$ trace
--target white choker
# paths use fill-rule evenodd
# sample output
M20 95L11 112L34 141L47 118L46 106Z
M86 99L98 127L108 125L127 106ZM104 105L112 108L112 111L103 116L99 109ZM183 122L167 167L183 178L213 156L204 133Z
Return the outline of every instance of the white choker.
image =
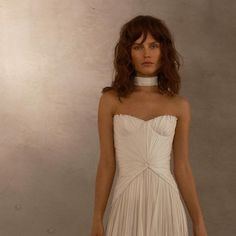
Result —
M147 77L139 76L135 76L134 80L134 84L138 86L157 86L158 84L158 76Z

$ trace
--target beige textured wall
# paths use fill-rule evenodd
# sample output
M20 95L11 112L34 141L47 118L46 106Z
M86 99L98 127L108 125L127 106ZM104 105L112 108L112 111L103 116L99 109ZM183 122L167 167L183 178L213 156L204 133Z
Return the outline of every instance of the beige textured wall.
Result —
M203 210L205 215L209 236L236 235L235 220L236 209L235 202L235 117L236 113L235 98L235 51L236 21L234 15L236 8L235 1L182 1L159 0L146 1L140 0L118 1L46 0L0 0L0 162L0 236L7 236L87 236L90 228L93 206L96 165L99 157L97 123L97 107L101 88L109 84L112 77L113 48L118 37L120 26L125 22L138 14L150 14L164 19L174 35L177 49L184 57L184 67L181 71L183 82L181 93L188 97L192 105L192 125L190 139L190 156Z

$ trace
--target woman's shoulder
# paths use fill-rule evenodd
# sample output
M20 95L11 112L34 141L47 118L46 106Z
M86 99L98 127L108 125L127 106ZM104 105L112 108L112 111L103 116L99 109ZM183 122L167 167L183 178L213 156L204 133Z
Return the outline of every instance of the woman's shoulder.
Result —
M118 98L117 93L113 88L108 90L102 92L102 93L100 97L100 103L107 107L108 109L109 107L112 111L113 112L115 110L118 103Z
M177 94L177 96L176 94L173 98L173 102L176 103L180 104L178 105L183 105L187 103L189 103L189 99L185 96Z
M186 96L180 95L175 95L175 97L173 99L173 105L175 108L178 114L181 116L181 114L189 113L191 109L191 105L189 100Z
M113 100L113 101L117 99L117 92L114 88L110 87L108 88L111 88L102 92L101 98L108 100Z

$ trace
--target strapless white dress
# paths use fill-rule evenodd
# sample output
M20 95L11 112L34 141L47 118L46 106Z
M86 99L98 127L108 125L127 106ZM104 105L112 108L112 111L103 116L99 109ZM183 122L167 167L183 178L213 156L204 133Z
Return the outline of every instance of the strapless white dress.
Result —
M113 116L114 138L114 143L116 156L117 170L117 179L113 196L111 200L111 207L108 217L108 221L105 227L105 236L188 236L187 218L183 204L180 197L180 193L174 178L170 170L170 163L173 140L178 117L171 115L161 115L146 121L136 117L126 114L117 114Z

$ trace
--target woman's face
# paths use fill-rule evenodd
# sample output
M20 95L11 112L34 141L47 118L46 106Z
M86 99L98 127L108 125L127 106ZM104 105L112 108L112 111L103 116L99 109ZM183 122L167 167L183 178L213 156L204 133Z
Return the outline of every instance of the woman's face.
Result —
M132 63L135 69L137 77L138 76L145 76L145 77L158 75L157 74L157 70L159 69L160 65L160 60L161 54L160 47L160 43L155 40L149 32L147 36L147 37L143 44L142 45L138 45L138 43L141 43L143 36L143 35L138 39L134 42L131 48L131 55ZM153 64L142 64L145 62L150 62Z

